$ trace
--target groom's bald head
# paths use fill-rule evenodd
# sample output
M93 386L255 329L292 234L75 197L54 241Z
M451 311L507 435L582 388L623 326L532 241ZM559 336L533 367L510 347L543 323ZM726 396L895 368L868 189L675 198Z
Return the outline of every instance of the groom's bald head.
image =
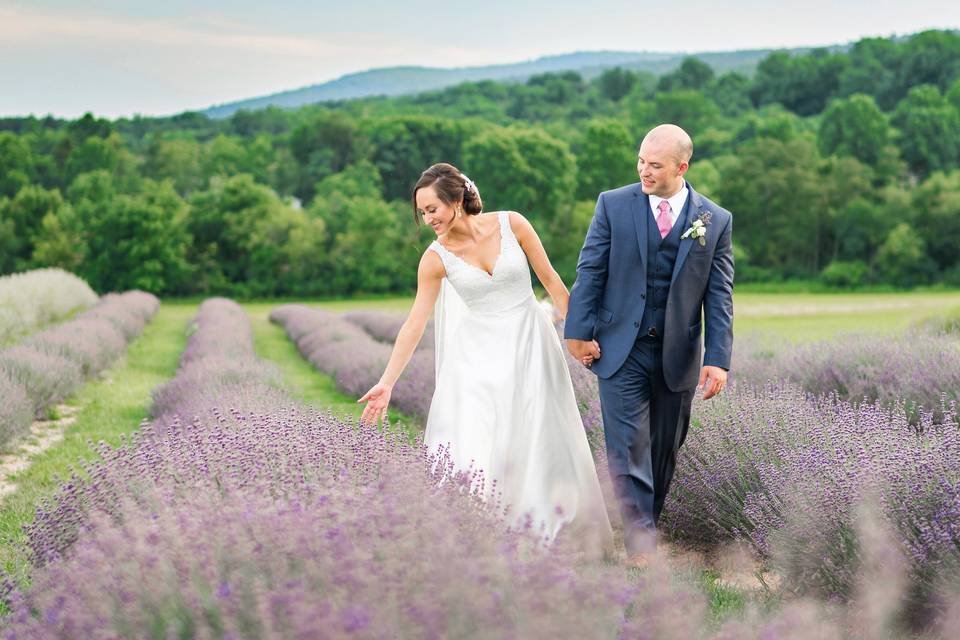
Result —
M672 124L662 124L650 130L644 138L641 147L648 142L666 150L670 150L676 158L678 164L689 163L693 153L693 144L689 135L679 126Z
M688 134L678 126L671 124L664 124L656 127L646 134L639 149L637 170L642 182L642 191L647 194L668 198L681 190L684 184L684 175L688 167L693 150L692 142Z

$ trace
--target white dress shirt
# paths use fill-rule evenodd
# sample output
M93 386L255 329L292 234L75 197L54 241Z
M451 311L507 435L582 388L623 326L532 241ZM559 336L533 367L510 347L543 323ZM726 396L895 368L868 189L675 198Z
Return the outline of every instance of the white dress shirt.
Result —
M671 208L670 216L671 220L671 229L682 211L688 196L688 189L685 182L683 188L672 196L666 199L669 203ZM659 204L665 199L650 193L648 197L651 210L655 219L659 214Z

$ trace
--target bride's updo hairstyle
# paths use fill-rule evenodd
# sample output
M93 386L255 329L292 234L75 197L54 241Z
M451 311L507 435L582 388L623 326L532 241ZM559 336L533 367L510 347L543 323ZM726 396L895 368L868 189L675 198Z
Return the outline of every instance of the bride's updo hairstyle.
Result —
M432 186L443 203L451 207L462 200L464 214L473 215L481 213L483 205L479 192L475 184L457 168L447 163L437 163L425 170L421 175L414 188L412 197L415 221L420 225L421 217L417 212L416 195L419 189Z

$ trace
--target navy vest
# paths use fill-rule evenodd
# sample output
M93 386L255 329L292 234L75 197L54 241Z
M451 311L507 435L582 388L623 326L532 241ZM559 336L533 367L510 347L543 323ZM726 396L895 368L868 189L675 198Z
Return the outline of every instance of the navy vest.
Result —
M684 226L691 199L688 195L684 206L667 236L662 239L648 199L647 214L650 218L647 225L648 235L647 240L648 246L647 254L646 303L643 317L640 324L640 336L647 335L650 328L655 328L657 336L663 338L665 326L665 311L674 267L678 253Z

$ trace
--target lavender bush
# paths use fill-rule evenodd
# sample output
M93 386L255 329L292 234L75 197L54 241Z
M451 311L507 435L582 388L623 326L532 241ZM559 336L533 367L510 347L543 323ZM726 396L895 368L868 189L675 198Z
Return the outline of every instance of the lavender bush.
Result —
M932 413L921 414L918 425L911 422L902 403L890 407L878 402L855 405L834 397L815 397L786 382L759 389L736 384L717 399L695 405L694 425L679 455L677 471L662 522L671 535L692 544L716 546L732 540L745 540L782 575L795 591L845 599L850 594L860 562L860 547L853 528L854 507L868 494L878 492L883 515L908 559L912 593L921 602L944 567L957 565L960 555L960 540L956 523L960 521L960 432L955 405L942 405L935 421Z
M43 417L51 406L65 399L78 389L84 379L98 373L108 366L124 351L129 340L136 336L159 308L159 300L151 294L134 292L104 296L97 305L66 322L48 328L27 338L17 345L0 351L0 370L19 389L13 392L12 387L0 387L0 404L17 401L21 394L28 398L32 406L32 413L39 418ZM30 425L20 419L17 429L0 429L0 444L5 444L14 435L24 432Z
M153 295L137 291L104 297L98 305L69 321L56 325L27 338L20 344L45 353L62 357L78 364L86 377L96 374L114 361L124 350L128 341L138 334L159 308L159 300Z
M363 310L344 313L341 317L363 329L369 335L378 341L393 344L407 315L382 311ZM434 349L435 332L432 320L428 322L417 349Z
M79 318L69 322L50 328L23 341L23 345L52 356L57 356L80 365L84 377L88 378L109 366L124 351L126 344L124 337L112 324L104 320L92 320Z
M59 321L77 310L90 307L97 302L97 295L83 279L60 269L48 268L0 277L0 345L8 344L21 336L53 322Z
M178 418L190 419L205 414L225 397L242 398L242 404L231 408L249 410L278 406L290 400L282 388L282 381L279 371L273 366L255 357L253 345L253 332L248 316L238 304L225 298L212 298L204 301L188 327L189 339L180 360L180 367L174 379L152 391L153 403L150 413L157 425L165 425Z
M79 317L83 319L103 319L109 322L121 332L127 342L138 336L160 309L160 300L152 294L141 291L133 290L121 294L109 293L101 297L99 304L82 313Z
M32 406L32 413L38 418L43 418L48 408L72 395L81 385L83 381L82 369L78 364L61 356L48 354L25 346L15 346L0 352L0 368L30 401ZM5 402L7 397L1 396Z
M901 400L906 403L913 419L917 419L922 410L938 411L944 396L950 400L960 400L960 346L954 336L918 330L896 337L853 334L819 342L794 345L783 343L772 347L764 346L753 340L739 340L731 370L733 379L761 386L768 380L790 380L813 394L834 394L854 402L879 400L889 407Z
M23 386L10 377L0 361L0 442L9 442L13 437L26 431L30 427L34 413L34 408Z
M389 359L392 346L375 340L359 326L339 316L300 305L284 305L272 310L269 320L283 327L305 358L318 369L335 377L338 387L347 393L359 397L378 381ZM393 390L392 403L400 411L422 420L427 417L435 383L434 351L428 347L417 350Z

